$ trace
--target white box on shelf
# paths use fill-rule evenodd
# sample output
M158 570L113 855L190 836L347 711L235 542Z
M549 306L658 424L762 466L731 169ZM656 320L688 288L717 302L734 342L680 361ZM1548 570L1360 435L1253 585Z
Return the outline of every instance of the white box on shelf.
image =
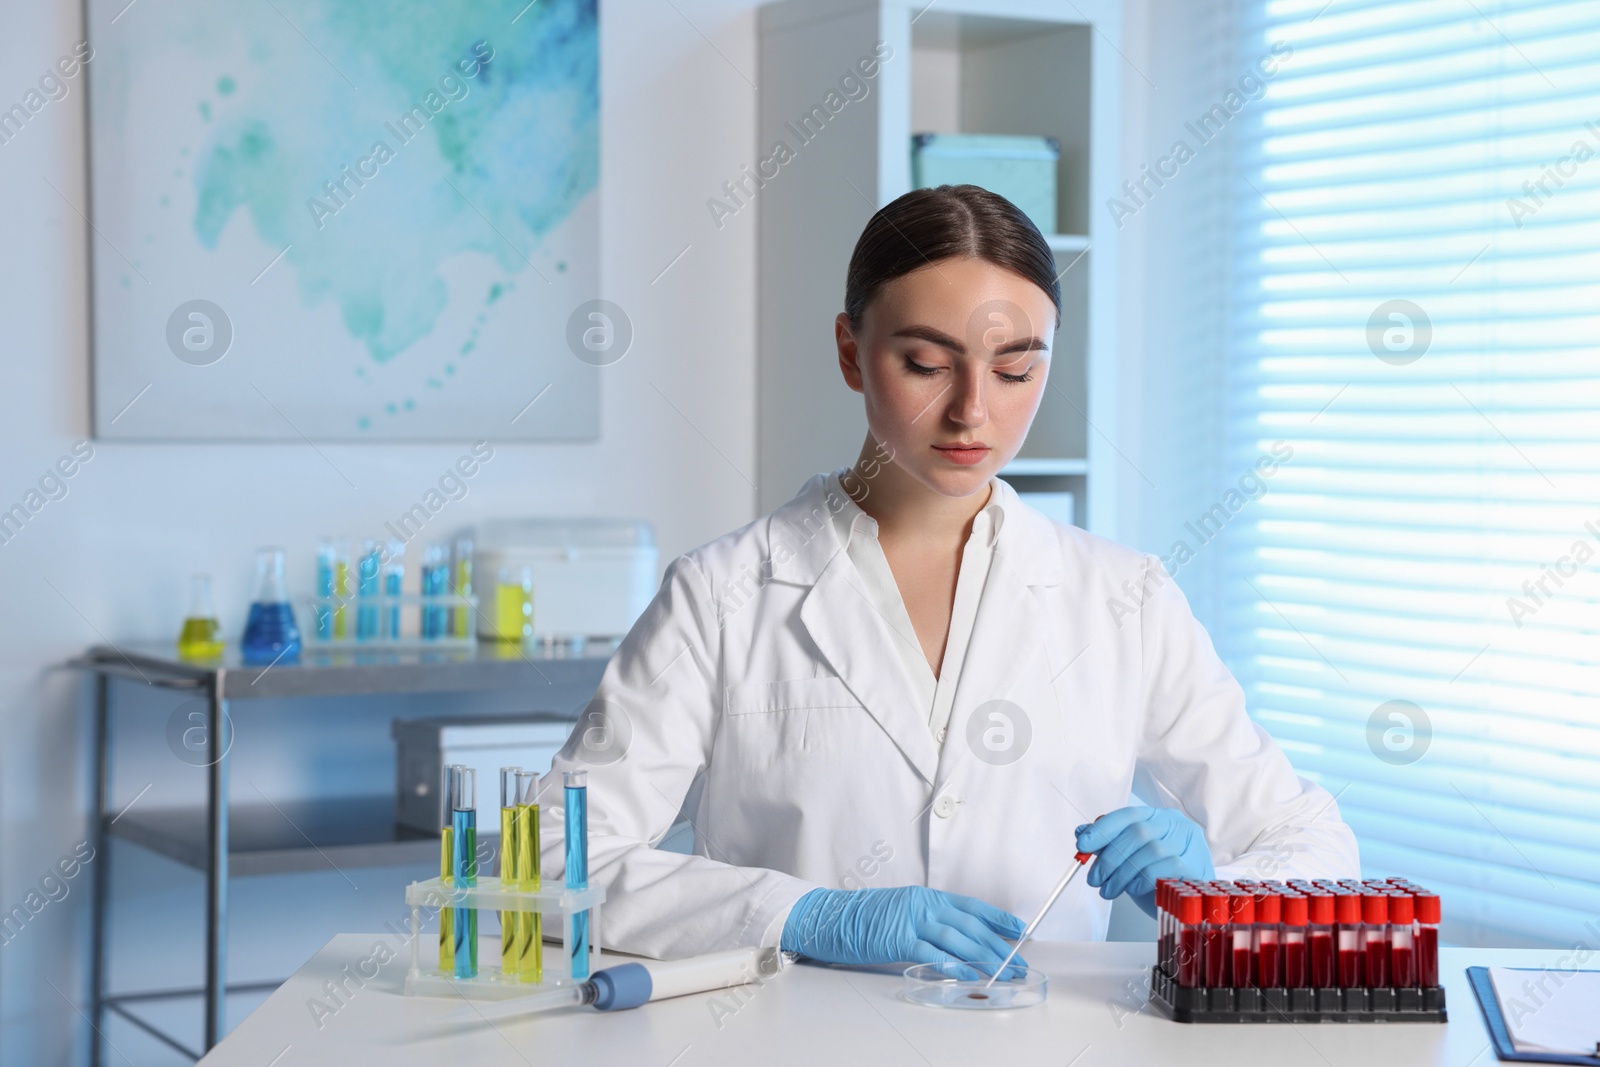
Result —
M439 794L443 766L454 762L476 770L477 810L493 814L499 807L499 768L512 765L544 775L574 727L573 719L551 712L517 716L396 719L390 730L396 742L397 822L420 831L437 832L443 823ZM479 818L484 836L497 832L498 820Z
M657 550L649 523L598 519L500 519L487 521L466 533L474 539L474 582L481 608L478 614L478 637L486 639L511 639L518 635L497 632L502 615L497 597L503 584L519 603L523 591L518 583L525 568L532 587L531 637L564 639L624 636L650 601L657 589Z

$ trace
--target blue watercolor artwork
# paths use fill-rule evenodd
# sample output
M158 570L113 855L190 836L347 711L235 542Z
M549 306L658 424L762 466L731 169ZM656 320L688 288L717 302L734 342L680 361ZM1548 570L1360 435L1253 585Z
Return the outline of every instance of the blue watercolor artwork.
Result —
M96 436L118 439L442 440L449 439L593 440L598 434L599 366L574 354L568 321L599 294L599 63L596 0L184 0L128 5L125 0L89 0L89 113L95 425Z

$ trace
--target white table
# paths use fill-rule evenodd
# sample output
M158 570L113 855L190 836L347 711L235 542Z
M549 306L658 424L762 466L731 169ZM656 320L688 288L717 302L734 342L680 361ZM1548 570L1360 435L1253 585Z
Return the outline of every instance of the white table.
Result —
M1145 1002L1153 945L1146 943L1037 943L1023 954L1050 976L1049 1000L1039 1007L989 1013L929 1009L900 1000L901 975L803 964L789 968L763 986L673 999L614 1014L576 1008L510 1021L451 1029L440 1022L463 1005L455 998L404 997L400 992L410 953L395 935L346 934L335 937L201 1062L210 1067L304 1067L310 1065L421 1067L488 1065L679 1067L724 1063L768 1067L841 1067L852 1064L952 1067L988 1064L1022 1067L1121 1067L1259 1064L1370 1067L1400 1064L1482 1067L1497 1062L1463 968L1469 965L1549 966L1562 951L1441 949L1450 1020L1447 1024L1176 1024L1155 1015ZM396 956L359 989L352 982L337 1011L314 1016L311 999L336 1007L324 984L372 953L381 940Z

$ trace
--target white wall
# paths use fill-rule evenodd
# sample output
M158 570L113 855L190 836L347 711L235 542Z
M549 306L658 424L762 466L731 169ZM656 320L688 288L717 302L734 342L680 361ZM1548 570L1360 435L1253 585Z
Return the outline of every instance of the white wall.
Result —
M753 517L754 212L742 212L718 232L703 203L754 154L754 16L749 0L680 0L675 4L602 3L602 295L623 305L637 328L632 352L603 375L602 441L591 445L501 445L466 497L435 520L452 524L505 513L643 516L655 524L663 561ZM63 499L46 506L0 554L0 582L12 607L0 619L0 904L9 911L87 831L88 720L78 677L57 665L92 643L172 639L185 608L187 575L210 570L230 639L243 624L253 547L274 542L289 548L292 584L308 582L307 563L319 533L371 531L412 504L464 446L321 446L355 490L306 445L98 445ZM85 208L82 83L63 102L48 104L0 154L0 498L10 503L89 430L85 220L50 187ZM87 1034L74 1009L86 1003L87 880L80 875L65 900L51 904L0 952L0 1061L67 1064L85 1053ZM8 106L81 37L78 0L0 0L0 97ZM269 891L240 889L234 899L237 976L268 977L276 959L250 974L249 946L274 940L248 909L284 910ZM122 775L125 800L146 780L158 785L140 804L196 784L156 741L150 763ZM150 876L188 913L199 915L198 878L155 861L129 859L117 877ZM301 782L290 752L274 759L265 745L258 753L266 790ZM196 952L198 922L185 922L170 955ZM165 721L159 710L128 729L147 743ZM316 775L337 785L338 764L325 753ZM383 744L381 728L363 733L364 744ZM386 887L369 904L399 903ZM119 1036L118 1042L138 1063L150 1062Z
M677 0L676 4L602 3L602 293L628 310L638 332L632 352L604 374L601 442L587 446L500 446L466 498L440 517L451 525L501 513L644 516L655 524L663 561L753 517L755 212L742 211L717 231L703 203L755 156L755 0ZM87 832L88 719L78 677L56 666L91 643L171 639L183 611L188 574L210 570L231 638L242 623L253 547L277 542L290 548L291 580L302 582L318 534L369 530L408 507L462 450L460 446L321 446L353 489L307 446L95 444L95 457L11 544L0 546L0 578L14 608L0 619L0 905L8 911ZM1203 155L1122 230L1121 422L1117 443L1143 474L1123 471L1118 527L1131 545L1158 552L1213 499L1215 462L1206 431L1221 409L1213 328L1222 308L1197 265L1216 250L1217 219ZM81 84L63 103L49 105L0 156L0 501L18 498L58 456L87 435L86 223L48 184L84 208ZM1203 109L1219 71L1211 0L1127 0L1123 174L1165 153L1184 117ZM86 1002L87 880L0 950L0 1061L70 1063L88 1047L74 1007ZM253 760L253 785L285 794L370 774L391 707L339 707L348 720L309 773L286 709L269 710L240 726L241 757ZM334 875L235 883L234 977L270 977L297 963L294 937L309 898L334 900L348 888ZM18 99L44 68L81 38L76 0L0 0L0 101ZM119 849L119 932L153 946L163 914L201 912L198 878L167 863ZM120 775L124 801L149 779L170 802L200 785L162 749L160 702L130 720L131 768ZM395 912L402 872L374 872L331 922L375 929ZM185 920L159 975L123 953L116 973L129 983L198 978L198 922ZM1207 568L1199 563L1178 577L1203 620L1210 614ZM115 1038L137 1063L158 1062L125 1028ZM326 706L298 714L299 724L336 710Z

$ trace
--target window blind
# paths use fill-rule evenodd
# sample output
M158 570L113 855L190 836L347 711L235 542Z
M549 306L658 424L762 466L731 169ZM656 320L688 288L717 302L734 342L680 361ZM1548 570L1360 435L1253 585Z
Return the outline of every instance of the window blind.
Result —
M1217 641L1257 717L1303 773L1330 789L1359 838L1366 875L1406 874L1443 892L1448 939L1483 944L1600 945L1600 62L1600 3L1544 0L1241 0L1238 70L1273 71L1222 104L1229 116L1234 223L1229 254L1225 484L1232 484L1277 442L1292 450L1262 494L1224 529Z

